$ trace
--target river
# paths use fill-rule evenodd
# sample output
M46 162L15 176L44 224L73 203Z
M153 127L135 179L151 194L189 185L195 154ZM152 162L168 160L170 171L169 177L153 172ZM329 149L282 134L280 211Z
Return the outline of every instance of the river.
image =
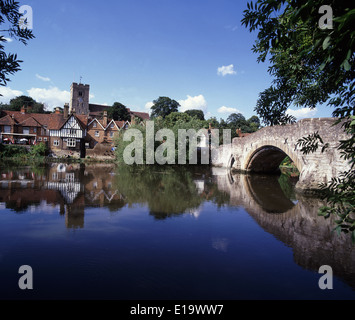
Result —
M118 168L110 164L52 164L47 166L16 168L2 167L0 171L0 299L46 299L87 300L91 299L140 300L178 300L323 299L355 299L355 247L347 235L333 233L334 221L317 216L318 210L322 203L320 199L302 196L294 192L295 181L276 176L232 174L222 169L197 167L188 168ZM334 276L331 289L320 290L319 282L324 275L318 269L325 265L330 266ZM25 265L32 269L32 290L21 290L18 283L23 274L18 269Z

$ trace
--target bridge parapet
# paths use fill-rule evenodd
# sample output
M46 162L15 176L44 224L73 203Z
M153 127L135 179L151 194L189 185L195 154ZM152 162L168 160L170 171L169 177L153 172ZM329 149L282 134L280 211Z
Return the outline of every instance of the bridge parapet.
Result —
M292 159L300 172L300 177L297 185L297 189L305 192L319 189L319 183L327 183L334 177L338 177L340 173L350 169L349 163L342 158L338 148L340 140L347 138L346 134L340 124L334 126L336 118L312 118L310 119L303 119L294 124L282 126L265 127L255 133L243 138L234 138L231 145L222 145L214 152L213 159L213 165L221 167L230 168L243 172L270 173L275 172L279 167L284 158L288 156ZM300 139L316 132L318 132L324 142L330 145L322 154L320 147L316 152L308 154L303 154L297 144Z

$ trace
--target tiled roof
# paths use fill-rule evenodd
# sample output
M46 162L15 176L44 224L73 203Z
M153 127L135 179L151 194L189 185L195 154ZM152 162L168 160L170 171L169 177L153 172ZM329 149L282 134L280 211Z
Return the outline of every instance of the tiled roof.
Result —
M124 121L115 121L116 124L121 130L122 126L123 128L126 122Z
M0 125L12 125L14 122L11 116L8 115L0 119Z
M67 120L68 119L64 119L64 114L54 114L56 113L49 114L24 114L20 112L6 111L3 112L8 115L0 119L0 123L4 121L5 126L11 120L13 115L15 122L23 126L38 126L38 124L46 127L50 130L59 130L63 127ZM88 117L83 115L75 115L82 129L86 129L88 122Z
M46 125L49 130L60 130L66 122L67 120L66 118L65 120L63 114L51 114L48 118L45 125ZM44 117L43 120L45 120Z
M21 123L19 123L19 125L27 127L39 127L42 125L32 117L30 117L28 118Z
M143 120L149 120L150 118L149 114L147 113L139 112L131 111L132 114L137 117L141 118Z

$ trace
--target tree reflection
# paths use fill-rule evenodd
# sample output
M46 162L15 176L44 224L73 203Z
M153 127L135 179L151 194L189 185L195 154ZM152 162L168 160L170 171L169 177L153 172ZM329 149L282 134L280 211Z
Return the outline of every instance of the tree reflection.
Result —
M124 197L126 202L131 206L135 204L148 205L151 215L158 219L164 219L168 217L175 216L197 209L203 201L203 197L201 197L198 189L194 181L192 173L183 167L167 167L163 168L155 167L127 167L125 166L118 169L115 181L115 186Z

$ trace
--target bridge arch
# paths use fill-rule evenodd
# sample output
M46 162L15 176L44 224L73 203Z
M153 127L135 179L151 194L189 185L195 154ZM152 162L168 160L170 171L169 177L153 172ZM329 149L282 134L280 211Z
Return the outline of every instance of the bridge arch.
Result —
M280 165L287 156L292 160L300 173L303 169L303 160L286 144L281 145L277 143L276 144L270 141L265 141L265 142L256 144L247 154L242 165L243 170L250 172L263 173L274 173L278 171Z

